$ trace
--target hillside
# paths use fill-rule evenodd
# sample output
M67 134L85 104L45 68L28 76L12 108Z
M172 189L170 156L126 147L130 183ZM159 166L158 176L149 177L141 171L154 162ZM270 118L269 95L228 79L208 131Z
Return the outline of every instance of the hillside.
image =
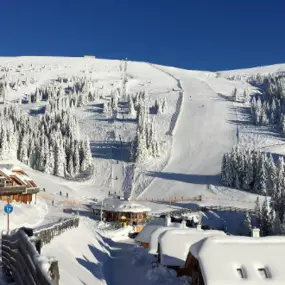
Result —
M180 197L189 198L200 195L220 203L251 201L255 199L255 195L250 199L245 195L234 190L221 191L219 184L219 175L223 153L230 150L242 137L242 131L237 131L244 126L239 121L240 114L238 106L229 99L235 87L241 95L245 89L255 93L255 88L246 82L230 80L223 78L214 73L209 72L191 71L145 63L87 58L24 57L0 58L0 78L10 84L6 89L5 104L14 105L21 109L31 118L37 120L42 117L48 104L53 100L65 100L69 96L81 96L82 103L72 107L62 105L56 108L66 108L76 117L79 124L80 138L89 137L92 159L92 172L83 176L80 173L69 178L56 177L37 171L32 171L38 184L50 193L68 192L73 199L85 200L104 197L111 193L121 193L131 191L130 197L144 199L148 198L167 199L171 197ZM142 103L150 112L147 121L154 126L155 132L154 136L159 148L159 155L146 155L144 159L134 164L131 158L132 146L137 130L137 123L134 112L130 112L128 100L130 96L135 99L143 93ZM51 91L48 99L44 98L41 90L59 90L56 99ZM113 99L117 100L116 115L108 106ZM165 104L164 110L154 111L155 103ZM86 85L81 92L74 92L74 88L82 83ZM14 157L5 159L3 163L17 163ZM28 166L23 166L29 173ZM246 136L245 141L251 140Z

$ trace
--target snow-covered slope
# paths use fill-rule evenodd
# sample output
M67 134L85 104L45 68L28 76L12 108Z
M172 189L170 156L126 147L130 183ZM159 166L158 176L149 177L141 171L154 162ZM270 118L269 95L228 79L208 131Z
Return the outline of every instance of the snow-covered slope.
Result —
M173 196L188 198L198 195L203 195L209 198L219 198L231 200L235 197L240 201L240 197L233 190L221 195L221 191L214 191L210 184L219 185L219 177L222 155L236 144L239 126L238 109L228 98L236 87L240 95L246 90L253 93L253 87L244 81L225 79L232 74L252 74L273 70L281 71L284 66L267 67L259 69L221 72L217 74L212 72L190 71L145 63L127 62L127 77L126 90L128 95L143 91L147 93L148 107L154 106L155 100L166 100L167 106L165 113L149 114L150 120L154 120L157 132L156 136L160 146L160 156L151 158L134 166L129 159L130 145L136 134L136 123L133 117L119 113L118 119L114 121L109 113L102 113L102 107L118 89L122 88L123 66L122 61L86 58L28 57L16 57L14 58L0 58L0 75L9 81L17 82L16 87L8 89L6 98L12 105L20 98L25 100L26 96L40 87L44 88L55 83L58 78L69 78L74 76L91 78L94 90L100 95L93 101L71 110L79 121L82 138L88 133L92 152L94 173L87 181L75 180L71 181L32 170L27 166L22 166L28 173L32 173L34 180L49 193L58 197L59 192L68 193L70 199L84 201L94 198L101 198L107 196L109 192L122 192L124 187L132 187L132 197L166 199ZM47 101L23 104L19 107L36 118L42 115L42 109ZM127 148L121 149L119 145L121 138ZM12 160L13 165L19 162Z
M263 66L245 69L241 69L225 71L217 72L218 75L226 78L238 80L245 80L250 77L258 75L266 75L270 74L283 75L285 74L285 64L274 64L276 65Z
M207 184L217 184L219 175L221 159L223 153L231 148L236 142L236 127L230 122L235 119L235 114L230 112L232 103L221 98L214 91L205 81L193 76L191 72L176 70L172 72L180 80L183 90L183 101L176 129L174 133L171 155L167 165L162 172L151 172L146 175L152 175L155 179L143 193L143 196L150 197L171 197L176 196L193 197L197 195L213 195L207 188Z

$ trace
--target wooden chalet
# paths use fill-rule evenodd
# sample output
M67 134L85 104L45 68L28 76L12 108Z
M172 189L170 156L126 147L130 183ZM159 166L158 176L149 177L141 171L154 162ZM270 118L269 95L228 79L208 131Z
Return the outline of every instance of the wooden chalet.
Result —
M36 195L40 190L35 183L22 169L13 167L9 169L5 167L0 168L0 200L9 201L15 201L25 203L36 203Z
M96 215L100 215L102 210L103 220L110 222L123 222L128 225L132 225L141 223L145 223L147 219L147 215L150 209L140 204L135 203L135 202L118 199L112 198L108 198L104 200L93 205L93 209Z
M241 283L253 285L267 284L278 285L285 284L285 273L284 269L285 257L285 236L256 237L230 236L216 236L206 238L192 245L184 267L184 272L181 272L180 275L185 275L190 277L193 285L216 285L223 284L240 285Z

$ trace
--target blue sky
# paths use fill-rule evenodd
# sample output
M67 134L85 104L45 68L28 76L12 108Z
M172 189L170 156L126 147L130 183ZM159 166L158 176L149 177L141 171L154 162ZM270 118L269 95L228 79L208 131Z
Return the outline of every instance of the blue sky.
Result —
M285 0L279 0L172 0L27 0L0 0L0 56L30 55L79 56L86 54L91 54L101 58L114 58L119 59L126 58L138 61L145 61L191 69L212 70L223 70L273 64L285 62Z

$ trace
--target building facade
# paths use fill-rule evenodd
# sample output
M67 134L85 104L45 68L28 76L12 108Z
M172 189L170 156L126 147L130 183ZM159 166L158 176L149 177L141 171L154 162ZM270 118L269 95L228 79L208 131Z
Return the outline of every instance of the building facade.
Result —
M22 169L18 168L13 168L9 169L5 167L0 168L0 200L9 202L14 201L20 202L28 204L36 202L36 195L40 190L35 183Z

